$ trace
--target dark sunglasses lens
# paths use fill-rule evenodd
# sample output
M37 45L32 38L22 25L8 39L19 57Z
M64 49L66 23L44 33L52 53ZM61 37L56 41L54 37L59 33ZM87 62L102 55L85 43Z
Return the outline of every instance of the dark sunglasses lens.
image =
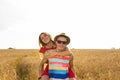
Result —
M68 42L63 42L61 43L66 44Z
M64 41L57 40L57 43L62 44L60 43L65 44L68 42Z
M61 42L62 41L58 41L56 42L60 44Z

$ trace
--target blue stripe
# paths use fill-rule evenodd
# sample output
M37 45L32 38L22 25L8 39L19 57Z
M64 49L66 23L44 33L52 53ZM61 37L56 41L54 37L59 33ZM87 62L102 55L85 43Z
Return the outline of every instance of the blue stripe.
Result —
M50 57L49 62L60 62L65 63L69 63L69 60L65 60L53 58L51 58Z
M67 74L68 72L68 70L49 70L49 74Z
M49 76L49 78L53 78L62 79L68 78L68 74L63 74L65 75L61 74L52 74L52 72Z

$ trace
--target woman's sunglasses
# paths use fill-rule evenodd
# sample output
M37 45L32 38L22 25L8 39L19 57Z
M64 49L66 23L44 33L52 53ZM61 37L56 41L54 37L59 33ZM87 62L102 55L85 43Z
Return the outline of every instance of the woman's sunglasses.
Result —
M65 45L66 43L67 45L67 41L65 41L57 40L57 43L60 44L61 44L61 43Z

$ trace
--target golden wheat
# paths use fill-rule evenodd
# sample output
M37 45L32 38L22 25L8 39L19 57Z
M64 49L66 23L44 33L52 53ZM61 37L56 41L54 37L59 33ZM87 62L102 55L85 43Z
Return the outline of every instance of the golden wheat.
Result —
M104 50L88 49L84 50L80 49L72 49L72 50L74 57L74 61L75 71L76 69L77 80L120 80L120 50ZM43 55L40 55L37 49L26 50L18 49L7 49L5 50L0 50L0 80L37 80L38 74L38 68L40 60L40 57Z

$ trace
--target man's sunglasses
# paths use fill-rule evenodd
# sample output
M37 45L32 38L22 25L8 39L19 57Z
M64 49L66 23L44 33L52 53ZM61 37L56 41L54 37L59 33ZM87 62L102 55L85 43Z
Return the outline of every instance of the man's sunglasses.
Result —
M67 41L65 41L57 40L57 43L59 44L63 43L61 44L67 44Z

